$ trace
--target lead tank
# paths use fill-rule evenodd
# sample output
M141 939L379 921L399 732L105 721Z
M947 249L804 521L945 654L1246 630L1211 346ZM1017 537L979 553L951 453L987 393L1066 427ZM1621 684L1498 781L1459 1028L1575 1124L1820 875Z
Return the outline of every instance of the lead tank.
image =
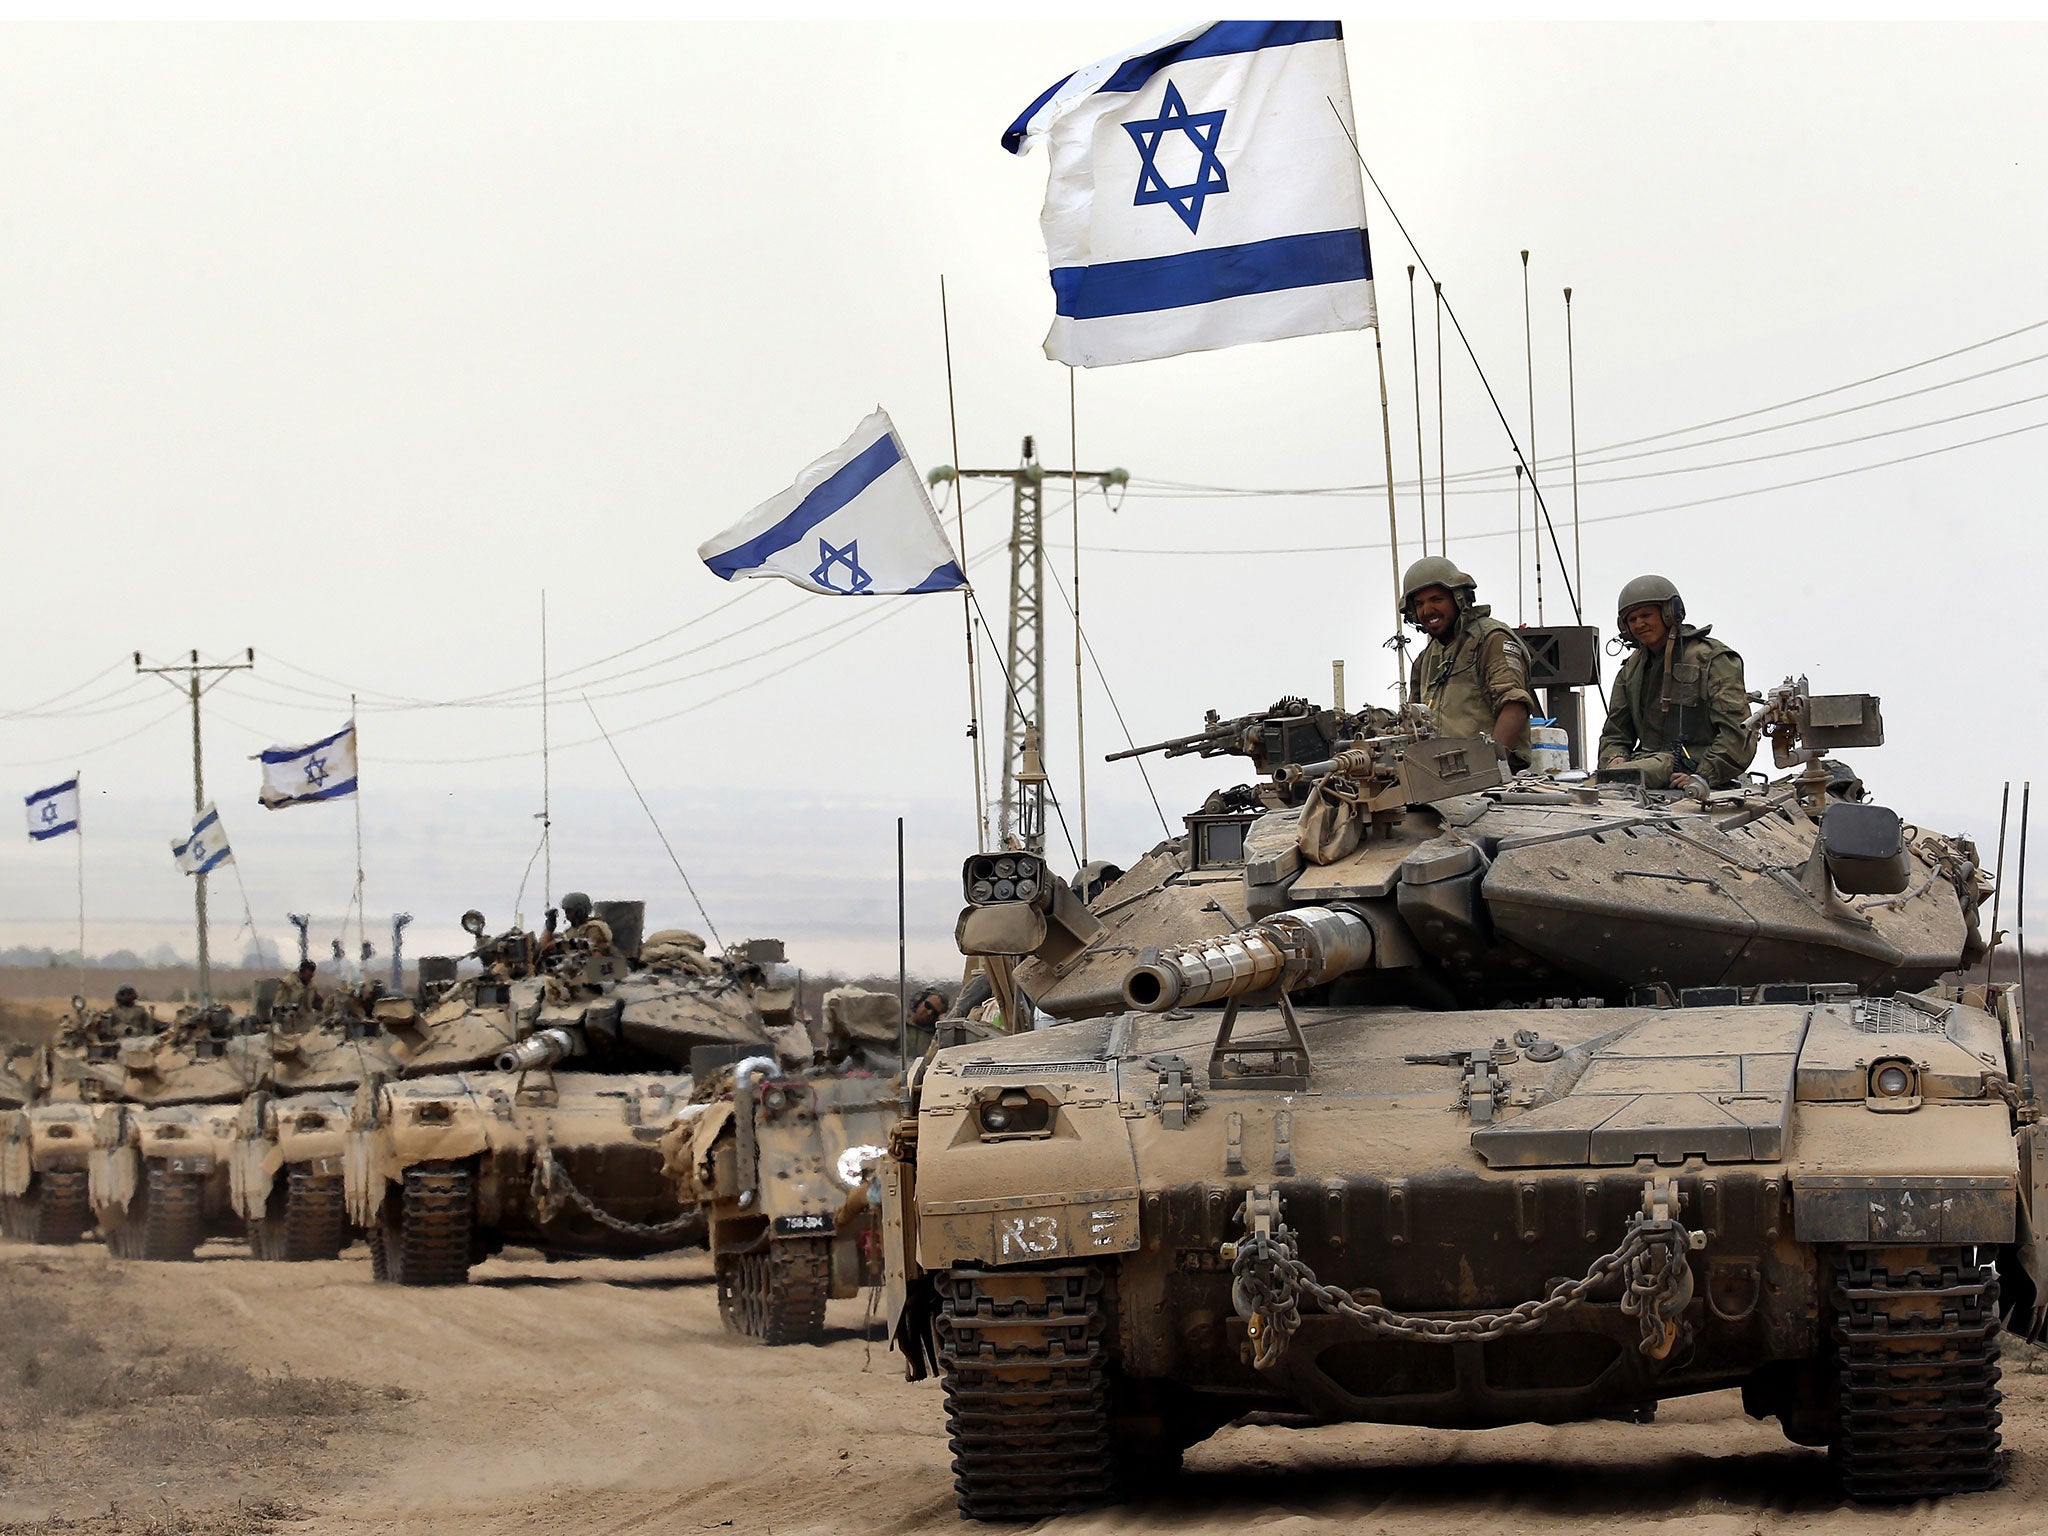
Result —
M1850 1497L1895 1500L1989 1488L2000 1476L1997 1341L2002 1317L2039 1322L2048 1182L2027 1032L2014 989L1941 983L1983 956L1975 910L1987 891L1970 843L1905 826L1822 753L1882 740L1877 701L1786 684L1757 710L1787 777L1690 799L1598 779L1506 778L1489 742L1433 739L1422 720L1340 716L1295 702L1184 740L1252 755L1266 781L1221 794L1161 846L1086 901L1033 854L978 855L966 865L961 947L987 961L998 991L1071 1023L937 1052L923 1065L882 1175L890 1310L911 1374L943 1377L960 1512L972 1518L1030 1518L1101 1501L1173 1473L1184 1448L1244 1414L1465 1427L1652 1416L1662 1399L1731 1386L1797 1443L1822 1447Z

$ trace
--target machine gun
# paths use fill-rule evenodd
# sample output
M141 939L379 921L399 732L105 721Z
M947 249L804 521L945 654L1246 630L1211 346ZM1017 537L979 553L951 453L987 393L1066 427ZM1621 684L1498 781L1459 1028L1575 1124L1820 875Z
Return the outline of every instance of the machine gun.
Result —
M1333 756L1341 743L1385 728L1388 712L1368 709L1357 713L1318 708L1299 696L1285 696L1266 710L1226 719L1208 710L1203 730L1107 755L1106 762L1158 753L1171 757L1195 755L1205 758L1233 755L1250 758L1260 774L1271 774L1284 766L1325 761Z

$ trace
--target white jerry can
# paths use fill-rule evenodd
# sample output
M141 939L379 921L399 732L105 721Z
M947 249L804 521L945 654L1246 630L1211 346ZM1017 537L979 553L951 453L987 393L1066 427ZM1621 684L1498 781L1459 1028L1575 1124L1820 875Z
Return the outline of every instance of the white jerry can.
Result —
M1550 776L1568 771L1570 765L1568 732L1557 725L1532 723L1527 731L1527 753L1533 770Z

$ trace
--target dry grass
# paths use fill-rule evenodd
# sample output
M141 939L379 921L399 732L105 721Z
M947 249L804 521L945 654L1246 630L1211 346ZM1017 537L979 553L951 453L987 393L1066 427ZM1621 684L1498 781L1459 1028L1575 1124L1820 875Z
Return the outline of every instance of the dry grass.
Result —
M115 1507L103 1514L74 1518L57 1517L26 1523L0 1522L0 1536L43 1536L47 1533L73 1533L77 1536L276 1536L306 1517L300 1507L282 1500L264 1498L239 1501L232 1507L198 1511L179 1510L160 1500L155 1507Z
M26 1258L0 1269L0 1419L11 1431L0 1438L0 1487L62 1494L90 1491L115 1499L116 1511L87 1521L0 1527L0 1531L192 1532L270 1531L282 1505L193 1514L136 1503L123 1512L117 1488L181 1485L197 1474L229 1466L291 1478L308 1453L324 1446L327 1434L404 1398L403 1391L378 1392L347 1381L252 1369L209 1351L171 1345L141 1328L123 1294L131 1279L114 1269Z

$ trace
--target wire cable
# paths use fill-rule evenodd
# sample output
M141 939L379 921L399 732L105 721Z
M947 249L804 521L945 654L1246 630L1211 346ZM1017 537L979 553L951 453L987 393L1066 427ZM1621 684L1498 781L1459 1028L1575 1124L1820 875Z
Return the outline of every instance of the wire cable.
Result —
M1088 656L1130 748L1135 752L1137 745L1087 632L1077 619L1076 627ZM1142 756L1133 756L1130 760L1137 767L1164 832L1169 838L1173 835ZM1047 569L1070 614L1073 610L1071 601L1055 570L1049 564Z
M724 950L723 942L704 904L695 889L660 824L633 777L626 763L587 696L583 699L596 726L622 772L693 901L714 941Z

